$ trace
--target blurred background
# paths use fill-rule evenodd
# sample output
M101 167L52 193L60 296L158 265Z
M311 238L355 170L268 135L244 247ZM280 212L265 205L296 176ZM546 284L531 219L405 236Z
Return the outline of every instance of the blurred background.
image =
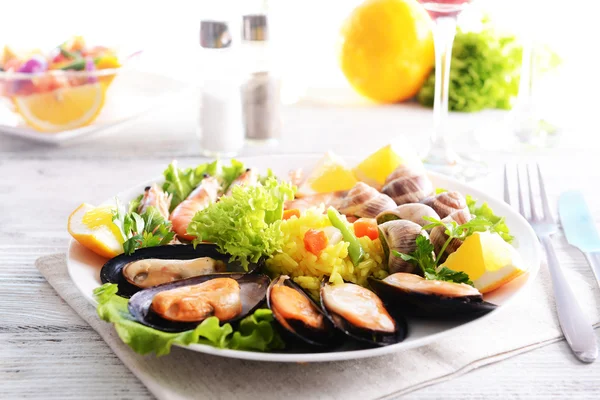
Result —
M340 68L339 57L342 24L361 0L272 0L268 2L247 0L195 1L175 0L165 1L119 0L104 0L100 2L83 2L76 0L54 0L50 2L12 2L4 6L4 17L0 29L0 43L16 48L31 48L49 49L75 35L83 35L89 42L117 48L124 54L140 49L144 51L135 68L160 74L190 84L198 83L201 78L201 58L199 54L199 21L205 17L231 19L233 26L241 21L241 15L263 9L269 13L270 38L276 65L282 77L284 103L336 104L346 106L375 106L376 102L357 94ZM469 10L460 16L459 27L465 31L481 31L481 19L487 18L498 35L515 39L519 43L530 38L538 51L539 73L534 81L536 102L545 115L552 116L552 125L563 130L570 120L586 118L593 109L593 97L599 88L596 57L597 51L588 46L599 31L596 14L590 6L596 3L588 0L556 1L530 0L475 0ZM409 98L407 105L416 107L415 101ZM510 102L499 108L510 108L515 101ZM233 28L231 33L238 34L240 29ZM481 111L477 107L463 111Z

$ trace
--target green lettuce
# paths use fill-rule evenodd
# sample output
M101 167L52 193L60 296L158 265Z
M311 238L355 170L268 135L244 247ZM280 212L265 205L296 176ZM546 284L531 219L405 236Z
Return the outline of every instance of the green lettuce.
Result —
M510 109L514 100L518 93L522 59L522 45L514 35L502 32L497 29L489 18L484 17L482 21L482 30L475 32L458 29L452 49L449 91L449 109L454 111L473 112L489 108ZM536 72L542 72L552 69L560 63L560 59L556 54L546 47L539 47L536 52ZM432 71L417 95L418 102L429 107L433 106L435 90L435 71Z
M231 255L232 259L239 261L246 269L250 262L258 262L261 257L269 256L282 248L283 242L283 235L280 226L285 200L294 198L294 190L291 184L277 181L273 176L266 179L264 184L248 187L234 186L231 196L222 197L219 201L198 212L189 224L187 232L196 237L194 244L206 241L216 244L221 252Z
M488 221L492 224L488 231L498 233L507 243L512 243L514 237L510 233L510 231L505 221L504 217L496 216L489 205L485 203L478 207L476 199L469 195L466 195L466 200L470 213L474 216Z
M133 349L136 353L143 354L154 353L158 356L169 354L172 345L177 344L186 346L192 344L205 344L220 348L254 351L268 351L282 349L285 345L274 328L272 312L267 309L259 309L241 321L238 330L234 330L231 324L227 323L221 326L217 317L209 317L194 329L178 333L167 333L143 325L135 321L128 310L128 300L117 295L118 288L116 284L107 283L94 290L94 296L99 303L97 309L98 315L105 321L113 324L121 340Z
M232 158L230 166L223 166L220 176L221 180L221 184L223 192L226 192L229 187L233 181L241 175L246 169L244 163Z
M172 162L163 173L165 180L162 189L166 192L172 194L171 211L179 204L188 197L191 192L198 186L206 174L217 177L221 186L222 191L225 192L234 180L240 176L246 169L244 163L232 158L229 165L223 165L217 160L210 163L201 164L195 167L191 167L183 169L178 168L175 162Z

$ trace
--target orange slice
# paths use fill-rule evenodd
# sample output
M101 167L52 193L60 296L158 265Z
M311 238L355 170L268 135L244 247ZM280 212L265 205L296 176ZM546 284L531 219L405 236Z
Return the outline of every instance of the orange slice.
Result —
M123 240L122 235L118 227L112 222L112 213L114 207L105 206L103 207L95 207L87 203L83 203L69 216L68 223L68 230L72 237L85 247L97 254L104 257L111 258L123 253Z
M45 132L57 132L87 126L95 120L101 111L105 101L105 91L104 86L98 83L57 89L53 91L25 96L15 96L13 100L17 111L30 126L37 130Z

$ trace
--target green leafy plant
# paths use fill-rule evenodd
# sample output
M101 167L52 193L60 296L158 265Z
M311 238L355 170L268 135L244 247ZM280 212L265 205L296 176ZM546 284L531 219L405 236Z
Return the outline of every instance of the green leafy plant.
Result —
M113 223L119 227L123 240L123 249L125 254L132 254L136 249L169 244L173 239L175 234L171 229L171 222L165 219L155 207L147 207L146 211L140 215L129 207L129 212L123 213L117 201L117 206L113 213Z
M471 32L458 29L453 45L451 61L449 92L449 109L454 111L473 112L489 108L508 109L512 108L512 103L518 92L521 68L522 46L514 35L501 32L495 28L490 18L484 17L482 21L482 30L475 32ZM540 48L537 53L536 66L540 72L551 69L560 63L560 58L547 48ZM418 102L429 107L433 106L435 87L435 73L433 70L417 95Z

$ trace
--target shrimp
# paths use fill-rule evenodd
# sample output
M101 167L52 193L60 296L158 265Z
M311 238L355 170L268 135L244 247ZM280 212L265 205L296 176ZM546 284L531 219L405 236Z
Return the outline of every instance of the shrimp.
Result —
M338 192L322 193L316 194L290 200L285 203L285 209L291 209L295 208L303 211L311 207L315 207L323 204L326 210L330 206L337 208L340 206L345 196L347 195L348 191L336 191Z
M172 223L172 228L180 239L193 240L194 236L187 234L187 228L195 214L217 200L220 186L216 178L214 177L205 176L199 185L191 192L189 196L176 207L170 215L170 219Z
M235 179L229 186L225 194L223 195L231 195L232 189L236 186L255 186L258 182L258 176L255 169L248 168L248 169Z
M172 195L166 193L155 183L145 188L145 192L139 206L137 211L140 215L144 213L149 206L155 207L158 212L166 219L169 219L169 210L172 198Z

